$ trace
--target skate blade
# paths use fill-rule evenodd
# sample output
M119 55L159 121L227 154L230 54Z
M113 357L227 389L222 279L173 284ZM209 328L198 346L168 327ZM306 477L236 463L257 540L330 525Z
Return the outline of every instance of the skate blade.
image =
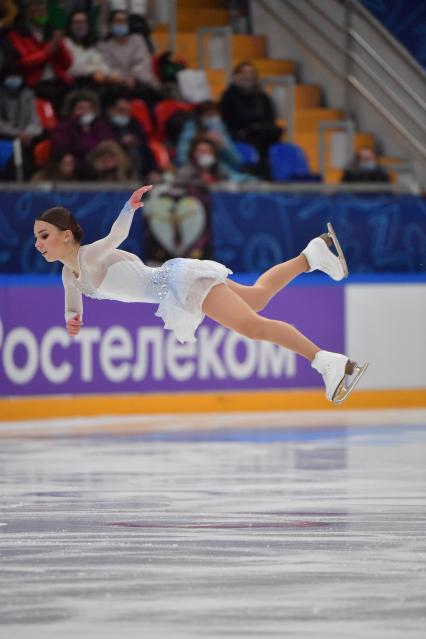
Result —
M348 277L348 273L349 275L347 264L341 247L331 223L327 223L328 234L332 241L336 250L344 272L344 277Z
M366 371L369 365L368 361L364 365L360 366L356 365L352 378L347 386L345 383L347 376L346 374L340 383L337 388L334 394L332 399L333 403L338 404L342 403L351 393L355 388L359 381Z

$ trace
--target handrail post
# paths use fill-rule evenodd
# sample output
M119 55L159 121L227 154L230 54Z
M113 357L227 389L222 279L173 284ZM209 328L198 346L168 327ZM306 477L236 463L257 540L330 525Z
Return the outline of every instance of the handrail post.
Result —
M323 179L325 178L326 164L326 155L325 134L326 130L333 129L339 129L347 131L347 143L346 147L347 151L347 159L349 160L352 158L354 149L354 140L355 128L353 120L349 119L348 120L326 121L320 122L318 127L319 137L319 167L320 173Z
M19 138L13 139L13 152L14 164L16 172L16 179L18 182L22 182L24 178L23 169L23 161L22 144Z
M228 26L220 26L216 27L204 27L197 29L197 65L199 69L203 69L206 67L205 42L205 35L215 35L220 36L223 38L225 46L225 60L224 69L227 83L230 82L232 74L232 57L233 53L232 48L232 28Z
M294 135L295 99L295 78L291 75L281 75L277 76L264 77L260 79L260 83L263 87L268 84L277 86L284 85L288 91L288 100L286 100L287 112L286 114L287 118L287 139L289 142L293 142Z
M176 4L176 0L168 0L168 48L172 53L176 53L176 41L177 21Z

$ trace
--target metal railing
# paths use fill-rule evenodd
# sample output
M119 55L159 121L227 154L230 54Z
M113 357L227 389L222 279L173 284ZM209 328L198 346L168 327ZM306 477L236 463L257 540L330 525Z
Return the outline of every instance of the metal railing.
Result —
M324 180L326 171L326 158L327 152L326 135L329 130L340 130L346 132L346 161L347 163L352 159L354 151L354 146L355 124L351 119L347 120L324 121L320 122L318 127L319 139L318 157L320 173Z
M232 36L233 32L231 26L219 26L217 27L206 27L197 29L197 65L199 69L203 69L208 68L209 57L206 44L211 41L211 36L222 38L224 47L224 66L226 81L229 82L232 75L232 61L233 57L232 42Z
M350 90L353 88L398 132L419 156L426 159L426 149L420 140L426 133L424 119L413 110L412 105L424 110L425 102L413 87L409 85L403 77L396 72L380 54L353 26L353 15L358 15L377 31L400 57L426 86L426 73L384 27L356 0L344 0L344 11L342 25L321 6L311 0L305 0L306 4L331 26L342 37L334 39L319 26L320 21L315 21L297 5L289 0L277 0L280 4L291 10L292 14L302 21L334 51L335 55L332 61L324 55L321 49L313 46L305 32L295 30L284 12L277 12L277 2L273 7L264 0L256 0L257 4L263 8L267 13L286 28L304 49L314 56L316 60L345 85L346 100L346 110L349 114L351 109ZM354 65L365 73L375 86L388 97L387 107L356 74ZM392 107L398 108L403 114L403 122L393 114ZM355 42L366 56L366 61L352 48ZM371 67L373 62L380 67L380 73L376 73ZM391 89L390 82L394 82L398 88L398 92ZM407 100L402 100L401 95L407 96ZM414 134L413 126L419 132ZM339 58L343 64L338 64Z

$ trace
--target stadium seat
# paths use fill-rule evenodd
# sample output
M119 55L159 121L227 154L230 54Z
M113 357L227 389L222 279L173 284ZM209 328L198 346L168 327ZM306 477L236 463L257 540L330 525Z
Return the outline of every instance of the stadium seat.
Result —
M299 180L311 179L316 180L317 176L312 175L309 168L305 155L302 149L295 145L287 143L277 143L270 146L268 152L268 156L272 179L275 181L289 181L294 179Z
M157 165L161 170L165 170L169 169L171 164L169 155L167 150L165 146L159 141L154 139L149 139L148 145L153 155Z
M37 143L34 148L33 152L34 162L36 167L40 168L45 165L50 158L52 145L50 140L44 140Z
M158 103L155 108L155 115L157 123L159 136L160 140L164 140L166 136L166 131L165 126L168 119L179 111L192 111L193 105L177 100L165 100Z
M43 129L52 129L56 127L58 123L57 118L52 105L49 101L40 98L36 98L36 109Z
M238 150L243 158L243 163L246 165L256 165L259 161L259 154L256 148L248 143L238 142L234 142L235 146Z
M155 134L154 127L148 108L146 104L143 100L135 98L131 100L131 113L132 117L136 119L142 127L145 133L148 138L152 138Z
M1 170L5 168L10 160L13 156L14 151L13 144L13 140L0 140L0 168Z

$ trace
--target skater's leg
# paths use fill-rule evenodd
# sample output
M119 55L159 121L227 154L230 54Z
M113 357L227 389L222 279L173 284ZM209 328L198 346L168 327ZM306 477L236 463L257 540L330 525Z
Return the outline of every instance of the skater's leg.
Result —
M258 311L263 309L274 295L277 293L296 277L310 268L304 255L302 254L297 257L286 262L276 265L261 275L253 286L245 286L228 280L227 285L244 300L253 310Z
M294 327L284 322L264 318L256 314L250 306L233 290L227 284L219 284L212 288L205 300L203 306L203 312L208 316L227 328L231 329L249 338L272 342L295 352L312 361L320 348L308 339Z

